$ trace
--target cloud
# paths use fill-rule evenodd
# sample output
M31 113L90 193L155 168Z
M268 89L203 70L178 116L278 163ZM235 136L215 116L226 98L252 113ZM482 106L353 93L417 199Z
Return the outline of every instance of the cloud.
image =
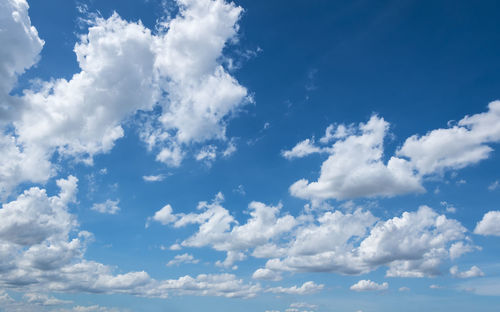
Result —
M324 284L317 284L312 281L307 281L309 282L305 282L301 287L296 286L288 287L289 288L283 287L275 287L267 289L266 292L270 292L276 294L283 294L300 295L304 295L318 292L324 288Z
M23 297L25 298L27 302L44 306L49 306L65 304L72 303L72 301L62 300L53 297L46 294L36 293L25 293Z
M485 214L480 222L478 222L474 230L474 234L485 235L500 236L500 211L490 211Z
M119 200L114 200L116 201L110 200L109 199L102 203L95 203L91 208L91 210L93 210L103 214L115 214L119 212L120 211L120 207L118 206L119 202Z
M116 13L106 19L93 14L89 20L88 33L81 35L74 48L80 70L68 79L61 78L48 81L38 81L19 96L8 95L19 75L36 62L43 43L29 19L27 2L10 0L3 4L0 21L8 31L2 32L3 41L13 43L1 48L0 70L4 73L0 82L0 110L4 112L1 123L0 147L7 152L1 155L0 195L7 196L18 183L28 181L42 183L54 175L57 167L50 162L55 153L62 159L76 160L91 165L95 155L110 152L118 139L124 136L123 122L132 120L139 115L146 116L137 121L142 138L157 155L156 159L170 166L179 166L184 158L186 146L210 140L226 140L225 130L229 119L237 113L239 108L251 101L247 91L220 64L223 49L228 41L236 36L241 8L222 0L178 1L180 13L154 33L140 22L127 22Z
M147 182L160 182L164 180L166 176L164 174L160 174L158 175L153 175L143 176L143 180Z
M332 198L339 199L346 199L360 197L387 196L393 196L410 192L424 192L423 188L419 177L414 174L411 166L406 160L392 156L386 164L382 161L383 153L383 142L388 130L389 125L384 119L373 115L366 124L361 123L357 129L358 134L353 133L337 140L329 150L330 156L322 163L320 176L316 182L310 182L303 178L290 186L290 193L294 196L306 199L317 200L323 200Z
M0 3L0 23L2 30L0 33L0 42L9 43L1 45L0 50L0 126L17 112L18 107L17 98L8 97L10 92L17 82L17 78L38 61L44 42L38 35L37 29L31 25L31 21L28 13L29 4L24 0L7 0Z
M409 288L405 286L401 287L398 289L400 292L405 292L410 291L410 288Z
M497 180L493 182L488 186L488 190L493 191L499 187L500 186L500 182Z
M407 139L397 153L398 156L408 157L413 166L418 170L420 174L431 174L448 169L459 169L478 162L489 157L490 153L494 150L486 144L500 141L500 101L494 101L488 104L488 111L470 116L466 116L455 125L449 128L433 130L423 136L413 135Z
M255 279L263 280L278 281L282 280L282 275L277 272L264 268L259 268L253 273L252 278Z
M217 263L226 267L232 266L236 261L240 261L246 258L244 251L263 245L278 237L282 234L288 232L295 226L296 222L292 216L288 215L278 217L282 206L268 206L259 202L251 202L249 205L249 218L245 224L239 225L234 218L221 204L224 198L220 192L211 203L203 202L199 203L197 209L201 213L178 214L174 214L170 205L166 205L153 216L150 220L156 221L165 225L170 224L177 228L185 226L189 224L198 224L198 231L180 244L186 247L197 247L210 246L216 250L226 252L227 256L224 262Z
M456 267L456 265L450 268L450 274L454 277L463 278L467 278L484 276L484 274L477 266L473 266L467 271L460 272L457 265Z
M387 290L389 286L390 285L386 282L379 284L370 280L360 280L355 284L350 287L351 290L359 292L366 291L376 291Z
M324 150L316 146L315 146L313 141L309 139L300 142L290 150L284 151L281 152L282 156L288 159L299 158L301 158L307 156L311 154L324 152Z
M489 103L487 112L464 117L453 127L433 130L423 136L414 135L406 139L403 145L384 163L384 139L388 134L389 124L384 119L375 115L366 123L360 123L357 127L353 125L330 125L320 143L325 144L334 141L332 147L322 147L315 145L313 140L307 139L297 144L292 150L282 152L283 157L290 158L303 157L313 153L329 152L329 157L323 162L318 180L311 182L306 179L300 179L290 186L290 193L294 196L317 202L328 199L335 199L339 200L362 197L373 197L377 196L388 197L409 193L425 192L421 181L426 176L440 174L446 170L456 170L478 162L489 157L493 149L487 144L500 142L500 100ZM465 180L460 180L459 183L464 184Z
M429 207L423 206L414 212L404 212L401 217L397 217L384 221L379 221L369 212L364 212L359 209L353 213L331 212L326 212L318 218L318 224L307 224L298 227L295 233L295 239L288 243L284 257L272 258L268 260L265 267L270 270L300 272L334 272L344 274L358 274L370 272L381 266L388 266L387 276L414 277L434 276L440 274L439 267L443 260L450 258L450 251L454 243L462 241L466 238L465 234L467 230L457 221L438 214Z
M182 263L190 263L195 264L199 262L199 260L194 258L194 256L190 254L186 253L183 254L174 256L174 259L169 261L166 265L169 266L178 265Z
M116 294L127 294L146 297L157 297L164 298L172 294L209 295L231 297L253 297L262 289L258 284L247 284L233 275L226 274L200 275L196 277L186 276L176 279L156 280L143 271L115 274L112 267L93 261L86 260L84 256L87 244L92 240L92 234L85 231L78 231L78 224L75 217L68 212L68 205L74 203L77 190L77 178L70 176L66 179L61 179L56 182L60 189L58 196L48 196L46 190L35 187L28 189L12 201L4 204L0 210L0 283L3 287L33 294L52 292L74 292ZM27 299L39 303L57 303L54 298L27 294ZM187 255L181 256L176 261L196 261ZM0 298L7 300L6 296L0 294Z

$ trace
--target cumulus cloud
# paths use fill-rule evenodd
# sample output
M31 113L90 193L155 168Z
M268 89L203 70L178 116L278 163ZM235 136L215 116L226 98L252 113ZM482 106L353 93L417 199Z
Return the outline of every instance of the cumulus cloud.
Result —
M273 258L268 260L265 267L270 270L300 272L335 272L343 274L358 274L370 272L381 266L388 266L387 276L414 277L432 276L440 274L440 266L443 260L450 258L450 249L453 243L465 240L466 229L457 221L438 214L429 207L423 206L414 212L404 212L401 217L395 217L386 221L378 221L371 213L358 210L353 213L327 212L318 218L319 224L305 225L298 228L295 235L295 239L289 242L285 257Z
M282 156L288 159L299 158L315 153L319 153L323 151L321 148L316 146L312 140L308 139L305 140L301 142L300 142L290 150L282 151Z
M278 286L280 287L275 287L267 289L266 292L269 292L277 294L281 294L302 295L309 294L318 292L324 288L324 284L317 284L312 281L307 281L309 282L305 282L301 287L296 286L288 287L289 288Z
M485 214L480 222L478 222L474 230L474 234L485 235L500 236L500 211L490 211Z
M211 203L199 202L197 212L186 213L174 213L169 205L156 212L150 220L177 228L192 224L198 225L194 233L179 244L185 247L194 247L198 248L208 246L216 250L226 252L226 259L215 264L230 268L235 262L244 260L249 256L268 259L264 267L256 270L253 274L253 279L272 280L280 280L282 271L297 272L332 272L350 275L355 275L369 272L383 266L387 267L387 276L410 277L436 276L440 274L444 260L458 258L463 254L477 249L467 235L467 231L458 221L439 214L430 207L422 206L416 211L404 212L399 216L386 220L380 220L367 211L360 208L350 212L334 211L325 211L314 215L304 214L294 217L290 215L280 215L281 205L270 206L257 202L251 202L249 216L245 222L238 222L222 204L223 196L219 193Z
M415 175L410 165L406 160L395 157L390 158L386 165L383 161L383 144L389 125L384 119L373 115L368 122L359 124L356 133L338 139L329 150L330 155L326 161L322 164L320 176L316 182L310 182L306 179L302 179L294 183L290 188L290 193L295 196L313 200L323 200L331 198L340 199L346 199L358 197L385 196L393 196L410 192L420 192L424 191L419 177Z
M190 254L186 253L183 254L174 256L174 259L169 261L166 265L169 266L178 265L182 263L190 263L195 264L199 262L199 260L194 258L194 256Z
M91 209L100 213L107 214L115 214L119 212L120 211L120 207L118 206L119 202L119 200L115 200L115 201L109 199L102 203L95 203L91 208Z
M85 231L78 231L78 224L75 217L68 212L68 205L74 203L77 190L77 178L70 176L66 179L61 179L56 182L60 189L58 196L48 196L46 190L35 187L28 189L14 200L4 204L0 210L0 283L4 288L27 292L26 300L39 304L57 304L57 300L48 296L35 294L51 292L78 292L116 294L120 293L148 297L166 297L173 294L209 295L231 297L253 297L262 289L259 284L246 284L240 279L228 274L200 275L196 277L186 276L176 279L156 280L143 271L115 274L112 267L84 258L87 243L92 239L92 234ZM181 255L173 260L196 262L190 255Z
M223 195L219 192L211 203L203 201L198 204L197 210L201 211L200 213L178 214L174 214L170 205L166 205L153 216L150 220L159 222L163 224L171 224L177 228L185 226L189 224L197 224L199 228L197 232L182 242L181 245L187 247L198 247L209 246L219 251L225 251L227 255L226 259L222 262L217 262L218 265L229 267L233 265L236 261L240 261L246 258L245 251L251 249L270 243L274 239L285 233L290 231L296 224L295 218L289 215L279 216L282 206L268 206L259 202L251 202L249 205L249 218L245 224L240 225L221 204L224 199Z
M430 174L447 169L459 169L478 162L489 157L490 153L494 150L486 144L500 141L500 101L494 101L488 104L488 111L470 116L466 116L462 119L454 126L449 128L433 130L423 136L414 135L408 138L397 153L400 156L408 157L415 168L422 174Z
M379 284L370 280L360 280L355 284L350 287L351 290L359 292L366 291L376 291L387 290L389 286L387 282L386 282Z
M264 268L259 268L253 273L252 278L254 279L267 280L274 281L278 281L282 280L282 275L277 272Z
M157 160L171 166L179 166L184 158L186 145L200 143L209 140L227 140L225 130L230 117L236 114L240 107L251 101L247 91L220 64L223 49L230 40L236 36L241 8L222 0L178 1L179 13L167 23L159 26L155 34L140 22L128 22L115 13L107 19L93 16L89 21L88 33L81 35L74 48L80 71L68 79L62 78L39 82L16 97L8 95L18 76L35 63L43 44L29 18L27 1L3 1L1 19L3 41L12 43L1 48L0 108L2 113L0 145L6 152L1 157L0 192L6 197L17 184L25 181L44 182L53 175L56 168L50 161L55 152L61 157L92 164L94 155L110 152L116 141L124 136L123 123L141 112L147 117L139 122L141 136L151 149L157 151Z
M472 266L469 270L461 272L459 271L458 266L454 266L450 268L450 274L454 277L463 278L467 278L484 276L484 273L476 266Z
M380 196L388 197L408 193L424 192L422 181L424 177L441 173L447 170L456 170L478 162L489 157L493 149L487 144L500 142L500 100L489 103L487 112L464 117L454 127L433 130L423 136L414 135L406 139L402 146L384 163L384 139L388 133L389 125L383 118L373 115L367 123L360 123L357 127L353 125L328 126L324 137L318 141L322 144L334 143L330 148L316 145L313 140L307 139L299 143L291 150L281 153L285 158L303 157L313 153L327 152L330 156L323 162L318 180L311 182L306 179L300 179L290 186L290 193L294 196L315 201L330 199L343 199Z
M32 24L28 14L29 4L24 0L6 0L0 4L0 36L0 42L7 43L0 46L0 125L13 116L19 108L20 103L18 103L16 98L9 97L10 92L16 83L18 77L37 62L41 51L44 44L43 40L39 38L37 30Z

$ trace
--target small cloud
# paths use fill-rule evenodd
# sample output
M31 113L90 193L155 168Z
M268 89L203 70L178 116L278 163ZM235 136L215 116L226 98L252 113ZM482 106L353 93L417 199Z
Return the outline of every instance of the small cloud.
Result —
M227 147L223 152L223 157L227 158L228 157L235 153L237 150L236 144L234 138L232 138L229 142Z
M178 265L182 263L190 263L195 264L199 262L199 260L194 258L194 256L190 254L186 253L185 254L177 255L175 256L173 260L170 261L165 265L169 266Z
M233 188L233 192L244 196L245 194L246 196L246 192L243 186L244 185L238 185L238 187L234 189Z
M434 289L442 289L442 286L435 284L433 284L429 286L429 288Z
M176 244L171 245L169 248L171 250L180 250L182 249L181 245L176 243Z
M153 175L143 176L143 180L147 182L158 182L163 181L166 177L166 175L164 174L161 174L157 175Z
M440 204L445 208L446 212L450 213L454 213L456 212L456 208L452 205L445 201L441 201Z
M453 277L462 278L466 278L479 277L484 276L484 274L477 266L473 266L467 271L460 272L457 265L454 266L450 268L450 273Z
M499 180L497 180L495 181L488 186L488 190L491 191L493 191L497 189L500 185L500 184Z
M405 292L410 291L410 288L403 286L404 287L400 287L398 290L401 292Z
M389 285L387 282L385 282L381 284L377 284L377 283L370 280L360 280L355 284L350 287L351 290L359 292L364 291L376 291L387 290Z
M97 212L105 214L115 214L120 210L119 206L118 208L119 200L114 200L116 201L110 200L109 199L102 203L96 203L92 206L91 210L97 211Z
M106 175L108 173L107 168L103 168L99 170L99 174L104 175Z

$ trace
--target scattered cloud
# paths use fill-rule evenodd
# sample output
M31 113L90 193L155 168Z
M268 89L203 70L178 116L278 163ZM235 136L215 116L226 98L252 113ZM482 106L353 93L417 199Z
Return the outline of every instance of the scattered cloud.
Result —
M467 271L460 272L457 265L456 267L456 265L450 268L450 274L454 277L463 278L467 278L484 276L484 274L477 266L473 266Z
M194 256L190 254L186 253L183 254L175 256L174 259L169 261L166 265L169 266L178 265L184 263L188 263L195 264L199 262L199 260L194 258Z
M92 206L91 209L100 213L107 214L116 214L120 211L120 207L118 206L119 202L119 200L111 200L109 199L102 203L97 203Z
M474 230L474 234L485 235L500 236L500 211L490 211L485 214L480 222L478 222Z
M366 291L376 291L387 290L389 286L390 285L386 282L379 284L370 280L360 280L355 284L350 287L351 290L359 292Z
M161 174L157 175L153 175L143 176L143 180L147 182L159 182L163 181L166 177L166 175L164 174Z
M275 287L267 289L266 292L270 292L276 294L281 294L302 295L314 293L315 293L322 290L325 286L323 284L319 284L319 285L311 281L307 281L309 282L305 282L301 287L296 286L288 287L289 288L283 287Z

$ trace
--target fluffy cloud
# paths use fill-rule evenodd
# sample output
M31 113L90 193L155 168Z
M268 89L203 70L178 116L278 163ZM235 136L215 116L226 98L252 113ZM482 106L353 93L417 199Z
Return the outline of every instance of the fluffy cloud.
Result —
M289 215L278 217L281 209L281 205L275 206L268 206L259 202L252 202L249 204L250 216L245 224L239 225L232 215L231 216L228 210L221 206L223 200L223 196L220 192L211 203L205 202L199 202L197 209L202 211L200 213L178 214L174 214L170 205L164 206L161 210L157 211L153 217L149 219L164 224L172 223L174 227L181 227L191 224L199 224L198 231L190 237L184 240L181 245L187 247L197 247L210 246L216 250L228 252L225 262L218 262L221 266L229 267L233 265L235 261L240 261L246 258L244 251L254 248L258 246L262 246L283 234L289 232L296 224L295 218Z
M247 284L233 275L228 274L200 275L196 277L185 276L178 279L156 280L143 271L114 274L112 267L93 261L85 260L84 255L87 242L92 238L92 234L85 231L79 231L75 217L68 212L68 205L75 202L75 196L77 189L77 179L71 176L57 181L60 191L57 196L48 196L44 189L33 187L27 190L13 201L3 204L0 210L0 286L28 292L25 299L32 303L49 305L58 303L57 299L37 294L49 292L79 292L117 294L118 293L149 297L166 297L171 294L209 295L231 297L253 297L262 289L258 284ZM197 262L189 255L181 255L173 260Z
M485 214L480 222L478 222L475 228L474 232L475 234L486 235L500 236L500 211L490 211Z
M284 151L282 151L282 156L288 159L299 158L315 153L319 153L323 151L321 148L316 146L312 140L308 139L305 140L301 142L300 142L290 150Z
M290 188L291 194L298 197L315 200L322 200L331 198L344 199L367 196L392 196L404 193L423 191L419 177L414 174L410 165L406 160L392 156L386 164L382 161L384 138L387 134L389 125L384 119L373 115L366 124L361 123L357 129L360 134L354 134L338 139L329 150L331 156L322 164L320 177L315 183L302 179L294 183ZM292 152L300 146L296 146L289 154L298 154Z
M282 279L281 275L277 272L264 268L259 268L253 273L252 278L255 279L265 280L276 281L282 280Z
M272 280L281 280L281 271L300 272L334 272L342 274L360 274L369 272L383 266L388 267L387 276L412 277L434 276L440 274L443 261L447 259L455 259L466 253L477 249L467 236L467 231L458 221L439 214L429 207L423 206L412 212L404 212L401 216L381 221L368 211L359 208L351 212L327 211L316 215L306 214L295 217L288 215L279 216L282 205L272 207L258 202L250 202L250 214L246 222L238 222L221 204L224 197L219 193L211 203L201 201L197 207L198 212L174 214L169 204L157 212L150 220L171 225L176 228L192 224L198 225L196 232L180 243L185 247L201 247L208 246L216 250L227 252L225 261L217 261L217 265L230 267L237 261L242 261L250 255L257 258L268 258L265 267L257 269L253 274L253 279Z
M179 166L185 154L185 145L208 140L226 140L225 130L229 118L250 100L245 89L219 64L225 44L236 36L241 8L222 0L178 1L180 13L154 34L140 22L127 22L115 13L109 18L93 18L87 34L81 35L74 49L81 70L69 79L56 79L38 82L32 88L24 90L21 97L8 96L18 76L34 64L43 45L29 19L27 2L10 0L2 3L0 25L7 30L2 32L2 41L14 43L2 46L0 69L3 74L0 83L0 109L5 120L1 122L0 147L7 152L1 155L0 195L8 195L16 185L24 181L44 182L54 174L54 166L49 162L53 154L91 164L95 155L109 152L117 140L125 135L121 124L141 112L147 117L139 121L141 136L150 148L158 150L157 160L172 166Z
M450 274L455 277L462 278L467 278L484 276L484 273L476 266L472 266L469 270L461 272L459 271L458 266L454 266L450 268Z
M406 139L403 144L387 162L383 162L384 150L384 138L387 136L389 125L383 118L373 115L367 123L360 123L359 126L331 125L327 128L325 136L318 142L325 145L334 140L332 147L317 146L312 140L307 139L299 143L291 150L282 152L283 156L289 159L308 155L314 153L326 152L330 154L321 167L321 172L317 181L311 182L305 179L298 180L290 188L290 194L315 202L328 199L346 199L360 197L384 196L388 197L413 192L423 192L422 179L427 176L441 173L446 170L459 169L488 158L493 150L488 144L500 141L500 100L489 103L487 112L464 117L455 125L449 128L433 130L423 136L414 135Z
M31 25L31 21L28 14L28 3L24 0L7 0L0 3L0 35L0 42L3 42L0 48L0 125L14 115L19 108L20 103L14 98L8 97L9 93L17 81L17 77L23 73L38 61L39 55L45 42L39 38L38 33L35 27Z
M266 292L269 292L277 294L281 294L302 295L309 294L317 292L323 289L324 288L324 284L317 284L311 281L307 281L309 282L305 282L301 287L296 286L288 287L289 288L283 287L275 287L267 289Z
M387 290L389 286L387 282L385 282L381 284L377 284L377 283L370 280L360 280L355 284L350 287L351 290L359 292L364 291L376 291Z
M326 212L318 219L319 224L301 226L297 229L294 240L288 243L285 257L269 259L266 264L267 269L279 271L320 272L335 272L343 274L357 274L366 273L382 266L388 266L387 276L414 277L432 276L440 273L440 265L444 259L450 258L450 250L453 244L466 238L466 229L456 220L448 219L443 215L439 215L429 207L424 206L413 212L404 212L402 216L375 223L376 219L370 213L359 210L353 213L331 212Z
M412 136L406 140L401 148L397 153L398 155L410 158L412 165L422 174L429 174L441 171L447 169L459 169L487 158L488 158L493 149L486 144L500 141L500 100L489 103L487 112L477 114L470 116L466 116L462 119L454 126L450 128L433 130L425 135L420 137L416 135Z
M107 214L114 214L119 213L120 209L118 205L119 204L119 200L114 200L116 201L110 200L109 199L102 203L97 203L92 206L91 209L100 213Z
M199 262L199 260L194 258L194 256L190 254L186 253L183 254L175 256L173 260L170 261L165 265L169 266L178 265L182 263L191 263L195 264Z

